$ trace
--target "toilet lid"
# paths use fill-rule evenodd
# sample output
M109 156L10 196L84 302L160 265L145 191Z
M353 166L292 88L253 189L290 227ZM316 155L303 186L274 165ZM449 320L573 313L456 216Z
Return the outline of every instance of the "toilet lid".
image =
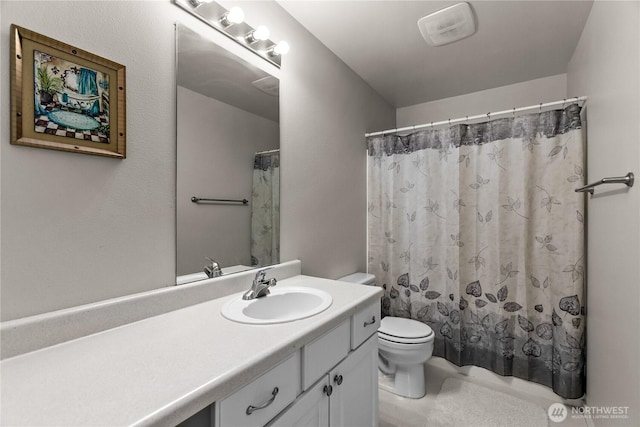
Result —
M397 342L399 337L404 342L421 342L433 335L432 329L427 325L416 320L396 317L387 316L382 319L378 331L382 338Z

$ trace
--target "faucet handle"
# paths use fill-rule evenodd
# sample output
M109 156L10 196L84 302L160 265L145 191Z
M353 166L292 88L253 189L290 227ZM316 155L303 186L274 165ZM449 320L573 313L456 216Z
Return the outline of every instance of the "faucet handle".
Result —
M204 271L206 275L210 278L218 277L222 275L222 271L220 267L218 262L209 257L205 257L205 259L209 261L210 265L205 266Z
M265 280L266 272L274 267L264 267L266 268L259 269L256 273L254 280L254 282L262 282Z

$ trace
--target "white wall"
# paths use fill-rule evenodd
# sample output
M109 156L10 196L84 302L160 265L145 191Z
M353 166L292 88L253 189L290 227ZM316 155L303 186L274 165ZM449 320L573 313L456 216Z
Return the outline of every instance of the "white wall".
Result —
M174 35L175 7L167 2L23 2L1 1L0 41L3 47L9 47L9 24L13 23L120 63L126 65L127 103L127 158L122 160L10 145L9 111L9 52L4 50L0 61L2 93L0 99L2 131L0 136L2 223L1 317L5 320L170 285L174 282L175 178L175 140Z
M489 112L503 111L519 107L560 100L566 97L566 73L486 90L410 106L397 109L397 127L402 127L477 115Z
M272 121L179 86L178 90L177 149L177 275L203 271L206 261L205 256L215 259L221 267L241 264L250 266L251 205L193 204L190 197L234 199L251 199L254 153L279 147L279 124Z
M587 201L588 212L587 381L587 404L591 406L631 406L628 420L615 421L615 425L640 426L640 192L637 184L629 190L619 186L596 189L596 195ZM592 182L608 176L621 176L632 170L637 178L640 174L640 2L596 1L568 68L568 95L587 95L587 126L588 168L587 181ZM613 425L611 421L595 419L595 425Z
M302 261L303 274L332 278L336 278L354 271L366 271L366 146L364 134L371 131L393 127L395 123L395 110L384 102L371 88L312 35L274 2L248 2L252 7L247 12L247 21L256 25L262 15L264 22L272 22L272 40L286 39L291 44L291 52L283 58L280 89L281 121L281 260L297 258Z
M127 69L127 160L118 160L9 145L9 59L4 50L0 59L1 81L0 112L2 128L0 135L2 223L1 319L6 320L171 285L175 278L175 62L174 21L194 19L167 0L138 2L90 1L0 2L0 44L9 47L9 27L11 22L126 65ZM255 26L263 22L272 29L272 39L288 39L292 51L284 58L281 77L281 148L282 152L281 259L301 258L305 274L333 277L366 267L365 132L394 126L394 110L345 65L274 2L264 2L241 2L249 23Z

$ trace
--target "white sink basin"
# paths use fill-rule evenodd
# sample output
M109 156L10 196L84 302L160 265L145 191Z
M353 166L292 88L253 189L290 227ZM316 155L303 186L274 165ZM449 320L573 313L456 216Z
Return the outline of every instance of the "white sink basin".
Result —
M312 288L296 287L289 287L279 288L270 288L270 294L264 297L246 301L239 296L226 303L221 310L221 314L226 318L235 322L251 324L272 324L289 322L313 316L327 309L332 303L332 296L324 291Z

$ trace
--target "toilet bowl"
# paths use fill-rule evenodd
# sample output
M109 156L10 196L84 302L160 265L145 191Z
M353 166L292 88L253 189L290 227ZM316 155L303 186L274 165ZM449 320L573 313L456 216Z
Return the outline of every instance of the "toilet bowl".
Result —
M410 319L387 316L382 319L378 332L379 360L379 368L384 375L380 382L380 387L398 395L411 398L422 398L425 394L424 364L433 354L434 333L429 326L421 322Z
M430 358L433 352L434 334L429 326L417 320L387 316L382 319L378 330L379 368L382 374L379 383L380 388L401 396L412 398L422 398L425 394L424 363ZM337 280L368 285L375 285L375 276L363 273L355 273Z

